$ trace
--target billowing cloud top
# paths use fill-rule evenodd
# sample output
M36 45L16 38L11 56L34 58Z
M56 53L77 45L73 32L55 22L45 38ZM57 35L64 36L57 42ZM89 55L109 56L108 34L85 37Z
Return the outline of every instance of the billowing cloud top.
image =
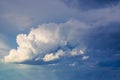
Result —
M38 28L32 29L28 35L26 34L20 34L18 35L16 40L18 45L17 49L13 49L11 50L9 55L4 58L5 62L21 62L29 60L37 60L50 61L58 59L63 56L68 56L83 55L84 53L83 48L84 50L84 45L82 41L83 36L84 38L84 34L89 28L89 26L83 23L79 22L75 20L71 20L65 23L58 24L52 23L40 25L39 24Z

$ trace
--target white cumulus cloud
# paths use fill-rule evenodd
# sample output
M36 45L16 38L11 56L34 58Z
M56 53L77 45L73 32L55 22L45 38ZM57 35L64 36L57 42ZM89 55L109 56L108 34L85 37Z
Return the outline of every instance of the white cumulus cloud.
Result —
M82 42L81 38L83 37L85 32L86 32L89 27L88 25L75 20L74 20L67 21L69 22L59 24L53 23L46 24L40 25L36 28L31 29L30 33L28 34L21 34L17 35L17 37L16 41L18 45L17 49L12 49L9 54L10 55L5 56L4 59L5 62L22 62L28 60L37 60L42 59L44 61L49 61L53 60L58 59L62 56L65 55L70 55L68 56L84 54L84 51L81 46L83 45ZM75 47L78 50L76 51L75 49L75 51L69 48L71 46Z
M47 53L43 59L45 61L50 61L54 60L59 59L59 57L64 55L64 51L63 50L59 50L57 53L53 54L53 53L48 54Z
M89 56L84 56L83 55L82 60L85 60L89 58Z

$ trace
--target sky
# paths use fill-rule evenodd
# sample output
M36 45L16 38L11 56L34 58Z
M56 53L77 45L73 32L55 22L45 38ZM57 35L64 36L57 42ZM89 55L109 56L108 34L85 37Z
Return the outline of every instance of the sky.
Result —
M105 71L109 71L109 75L107 72L106 74L107 78L106 76L103 80L114 80L114 76L116 80L120 80L120 77L118 77L120 73L120 1L118 0L0 0L0 58L1 62L6 63L16 63L20 64L39 65L46 65L53 64L62 65L66 65L74 67L75 69L82 66L81 70L82 69L88 69L87 66L91 67L96 74L95 80L99 80L100 75L99 70ZM74 74L80 74L80 72L79 71ZM61 69L62 69L61 66L56 66ZM111 74L111 78L112 79L108 78ZM83 73L85 77L87 74ZM82 79L87 80L87 78Z

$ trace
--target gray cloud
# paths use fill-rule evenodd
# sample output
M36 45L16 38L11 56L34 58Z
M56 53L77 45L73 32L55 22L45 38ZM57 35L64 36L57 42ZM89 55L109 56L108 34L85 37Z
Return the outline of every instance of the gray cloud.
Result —
M86 10L96 9L108 7L113 6L117 6L115 5L119 4L119 0L73 0L75 1L71 0L60 0L63 1L67 6L68 4L68 7L74 8L85 11Z

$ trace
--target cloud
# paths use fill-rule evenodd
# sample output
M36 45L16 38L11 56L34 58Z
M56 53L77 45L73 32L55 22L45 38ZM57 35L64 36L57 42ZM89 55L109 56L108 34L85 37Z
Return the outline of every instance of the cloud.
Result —
M79 15L77 10L73 9L72 9L68 7L60 1L58 0L53 0L52 2L48 0L34 0L36 1L29 0L31 1L25 0L26 1L22 0L13 2L15 1L5 1L1 0L0 3L1 7L0 16L0 25L3 27L0 27L1 28L0 31L6 33L14 35L16 32L18 35L18 32L26 31L26 30L30 29L30 28L35 26L36 28L36 25L45 23L54 22L64 22L69 19L73 17L73 15L75 16ZM10 29L8 30L5 29L7 28L10 27Z
M83 55L85 50L81 50L78 48L77 50L76 48L72 50L71 53L72 56L81 55Z
M120 6L119 8L120 5L116 5L118 6L111 7L107 7L93 10L90 10L86 12L83 12L83 16L85 19L85 21L87 21L91 23L92 21L93 25L104 25L115 22L117 23L118 22L119 24L120 18L119 19L120 10L119 12Z
M120 45L119 42L119 37L120 32L119 29L120 23L119 25L120 20L119 16L120 12L119 9L119 5L116 5L116 6L100 8L101 9L94 9L86 11L81 12L81 11L78 12L80 16L76 15L79 17L75 20L73 19L66 22L57 23L57 22L52 23L52 21L49 23L42 24L36 27L37 28L32 28L30 32L27 34L21 34L17 35L17 37L16 41L18 45L17 49L12 49L9 54L9 55L4 57L5 62L13 62L38 61L38 62L42 60L42 61L46 62L63 59L65 56L65 58L69 58L72 60L67 59L70 61L75 60L79 60L77 61L83 60L87 61L86 59L90 60L91 61L99 61L97 62L104 60L114 60L116 54L117 55L119 52ZM58 53L60 50L64 52L64 54L58 54ZM78 57L80 58L80 60L75 58ZM67 6L66 9L68 9ZM74 18L76 18L75 15ZM71 59L72 56L73 59Z
M9 55L4 57L5 62L22 62L31 60L33 61L37 60L37 61L41 60L46 61L50 61L62 58L64 56L68 57L69 56L73 56L71 57L78 56L82 56L82 60L88 59L89 55L90 55L90 58L94 58L92 57L94 55L96 56L95 59L99 58L98 57L98 55L101 56L103 56L105 52L112 54L113 51L116 50L115 52L117 52L119 48L119 24L119 18L117 17L120 12L119 13L119 9L118 5L117 7L107 8L96 10L89 11L84 14L83 15L86 20L85 21L77 20L70 20L64 23L51 23L39 25L37 28L32 28L29 34L20 34L18 35L16 40L18 45L17 49L15 49L11 50ZM63 55L59 55L56 53L60 50L61 50L65 51ZM95 54L96 53L100 53L103 55ZM95 13L100 13L95 15L94 16ZM113 15L111 18L110 15ZM98 59L99 61L101 58ZM89 14L89 15L86 14L90 13ZM115 13L112 12L114 11ZM116 47L114 46L117 45Z
M0 38L0 48L2 49L6 49L7 48L8 49L9 48L6 43L2 40Z
M85 11L85 10L98 9L111 6L116 6L119 2L119 0L89 0L91 1L87 0L73 0L75 1L71 0L60 0L62 1L69 7L74 8ZM87 4L86 5L86 3L87 3Z
M117 21L120 19L119 16L120 13L119 8L114 8L112 7L116 7L118 4L115 6L110 7L112 6L103 7L95 9L94 10L90 9L83 11L80 10L75 8L70 7L66 5L69 4L71 4L75 7L76 5L78 6L80 5L79 3L85 4L85 5L82 5L83 7L79 6L84 9L85 6L89 8L88 4L86 5L86 2L89 3L90 5L90 7L94 5L93 3L95 2L95 4L100 2L101 3L106 3L104 4L117 2L117 0L101 1L97 0L93 0L90 2L87 1L89 0L74 0L76 1L69 0L65 0L67 4L66 4L65 4L60 0L53 0L52 2L48 0L34 0L36 1L29 0L31 1L26 0L22 0L14 2L12 1L5 1L1 0L0 3L1 7L0 18L0 23L1 27L0 28L0 32L5 33L3 34L11 35L15 37L17 34L21 33L25 33L32 27L36 27L36 25L40 24L53 22L58 23L65 22L71 19L77 19L83 22L85 21L86 23L93 22L93 23L99 20L103 22L105 22L107 20L111 21L115 20ZM102 4L99 4L99 6L102 6ZM7 29L8 27L9 29L9 30ZM99 24L101 24L100 22ZM25 32L23 32L24 30Z
M81 45L83 45L81 40L84 34L87 30L89 26L88 25L75 20L71 20L65 23L58 24L54 23L45 24L41 25L38 26L38 28L32 29L28 35L26 34L20 34L18 35L16 40L18 45L17 49L13 49L11 50L9 55L4 57L5 62L24 62L22 61L41 59L45 61L48 61L58 59L62 56L65 55L72 55L77 55L84 54L83 50L82 52L83 46ZM72 54L71 53L71 52L73 53L74 49L76 49L80 52Z
M82 60L85 60L89 58L89 56L84 56L83 55Z
M29 28L32 23L33 19L32 21L32 18L24 14L14 13L8 13L10 14L6 13L8 14L4 14L2 18L5 20L6 20L6 22L10 23L10 24L15 26L16 27L17 25L17 29L21 31L25 30L25 29Z
M54 54L53 53L47 54L44 56L43 60L46 61L50 61L58 59L62 56L64 55L64 51L62 50L60 50Z
M9 53L10 48L8 44L6 44L8 43L4 41L6 40L0 39L0 58L4 56ZM4 37L1 35L0 33L0 37Z

